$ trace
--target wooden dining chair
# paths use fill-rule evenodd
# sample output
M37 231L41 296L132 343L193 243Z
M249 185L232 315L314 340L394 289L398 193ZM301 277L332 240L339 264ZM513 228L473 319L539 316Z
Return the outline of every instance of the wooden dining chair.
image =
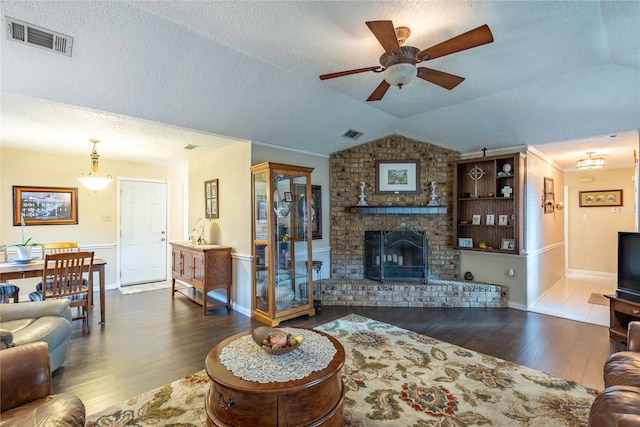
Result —
M50 243L46 243L42 245L43 251L43 258L47 254L63 253L72 252L76 252L80 250L79 242L52 242Z
M41 300L45 301L48 299L67 298L71 300L70 307L80 307L79 315L73 317L73 320L83 319L83 325L86 325L87 330L90 334L90 316L92 301L93 275L93 266L94 252L84 251L77 252L67 252L45 255L43 274L41 283L37 285L36 292L30 295L31 300L33 294L39 293Z
M20 288L7 280L6 282L0 284L0 303L6 303L11 301L12 299L14 303L19 303L19 294ZM2 245L0 248L0 263L9 263L8 251L6 246Z

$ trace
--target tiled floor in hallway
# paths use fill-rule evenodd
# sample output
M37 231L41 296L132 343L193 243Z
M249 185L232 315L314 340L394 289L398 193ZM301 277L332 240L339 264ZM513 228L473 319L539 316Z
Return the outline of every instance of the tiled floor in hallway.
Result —
M609 306L588 303L591 293L614 294L617 286L617 279L613 276L597 275L571 272L542 296L538 301L529 308L530 311L609 327Z

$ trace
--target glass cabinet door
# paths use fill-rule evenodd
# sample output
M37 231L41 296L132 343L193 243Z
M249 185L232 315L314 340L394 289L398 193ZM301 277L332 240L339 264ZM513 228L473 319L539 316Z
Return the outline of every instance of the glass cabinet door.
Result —
M290 172L285 165L279 164L271 169L268 163L252 167L253 175L253 226L254 286L254 316L260 320L273 326L278 324L280 320L288 319L304 314L315 314L311 292L310 257L310 222L307 214L310 210L310 168L291 166Z

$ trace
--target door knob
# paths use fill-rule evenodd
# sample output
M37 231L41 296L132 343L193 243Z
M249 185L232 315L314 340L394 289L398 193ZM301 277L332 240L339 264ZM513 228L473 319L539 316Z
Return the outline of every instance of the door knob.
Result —
M167 239L163 238L162 237L161 241L165 241Z

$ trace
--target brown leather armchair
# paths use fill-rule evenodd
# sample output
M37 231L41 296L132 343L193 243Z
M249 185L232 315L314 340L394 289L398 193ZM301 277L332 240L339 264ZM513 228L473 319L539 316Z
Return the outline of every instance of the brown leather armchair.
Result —
M605 389L598 394L591 407L589 418L589 426L595 427L622 426L640 426L640 321L629 322L627 336L627 351L618 352L609 356L604 366L604 375Z
M74 426L83 427L85 423L85 406L79 398L71 394L64 393L51 395L51 380L50 361L48 347L45 342L36 342L7 349L0 351L0 427L14 426Z

